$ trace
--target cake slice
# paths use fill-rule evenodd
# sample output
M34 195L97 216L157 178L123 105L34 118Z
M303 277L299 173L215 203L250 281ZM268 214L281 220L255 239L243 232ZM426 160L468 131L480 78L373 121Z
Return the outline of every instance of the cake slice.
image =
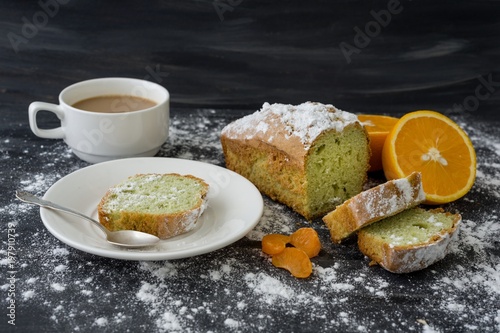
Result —
M358 245L361 252L388 271L395 273L407 273L423 269L444 258L449 251L451 242L457 237L461 218L460 214L453 214L445 212L441 209L427 210L420 208L412 208L362 229L358 233Z
M359 229L372 223L396 214L406 209L417 206L425 200L425 195L422 188L421 177L421 173L415 172L407 177L387 182L362 192L346 201L330 213L323 217L323 221L329 228L332 241L339 243L350 236Z
M328 104L307 102L299 105L274 104L264 103L262 109L228 124L221 132L221 142L225 158L226 167L249 179L260 191L272 199L285 204L309 220L322 216L347 199L360 192L366 179L370 154L367 134L354 114L340 110Z
M98 206L98 215L100 223L111 231L124 230L137 230L155 235L161 239L165 239L185 233L193 229L197 224L199 218L206 206L206 199L209 186L203 180L191 175L172 174L138 174L130 177L119 184L109 189L101 200Z

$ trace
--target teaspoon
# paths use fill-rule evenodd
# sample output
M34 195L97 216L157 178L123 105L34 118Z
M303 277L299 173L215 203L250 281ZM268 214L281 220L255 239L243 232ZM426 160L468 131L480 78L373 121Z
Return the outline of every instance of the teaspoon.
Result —
M45 200L25 191L16 191L16 197L22 201L33 204L39 205L39 206L72 214L87 220L95 224L102 231L106 234L106 240L110 243L119 246L129 248L137 248L149 246L156 244L160 239L154 235L134 230L130 230L110 231L97 221L89 217L71 209L59 205L50 201Z

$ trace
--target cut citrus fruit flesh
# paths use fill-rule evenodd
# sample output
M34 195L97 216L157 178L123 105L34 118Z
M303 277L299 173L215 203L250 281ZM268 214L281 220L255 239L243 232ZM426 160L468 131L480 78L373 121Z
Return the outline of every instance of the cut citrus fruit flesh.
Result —
M302 250L307 254L309 258L314 257L318 255L321 249L321 244L317 232L312 228L300 228L291 235L289 241L293 246Z
M277 254L272 257L272 263L274 266L288 270L292 275L298 278L306 278L310 276L312 272L312 264L310 260L308 255L302 250L297 248L291 247L286 247L283 251Z
M383 166L381 157L384 144L387 136L399 119L394 117L379 115L358 115L359 120L367 131L370 141L371 156L370 159L370 172L382 170Z
M282 252L290 241L290 236L288 236L280 234L267 234L269 235L265 235L262 239L262 251L267 254L272 255Z
M474 148L467 134L453 121L447 117L435 111L422 110L412 112L405 115L396 123L386 139L383 147L382 158L384 174L388 180L405 177L415 171L421 172L423 189L426 194L426 204L444 204L458 199L465 195L471 188L475 180L476 174L476 156Z

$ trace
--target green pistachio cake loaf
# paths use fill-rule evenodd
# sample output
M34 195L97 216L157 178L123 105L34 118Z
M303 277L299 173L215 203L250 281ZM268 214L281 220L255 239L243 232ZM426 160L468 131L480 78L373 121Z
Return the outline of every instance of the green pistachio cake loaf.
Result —
M193 229L206 206L206 199L209 186L203 180L191 175L172 174L138 174L130 177L119 184L109 189L98 205L98 215L100 223L111 231L124 230L137 230L155 235L161 239L165 239L185 233Z
M444 258L449 251L450 243L457 237L461 218L460 214L453 214L446 212L439 208L431 210L426 210L418 207L409 209L363 228L358 233L358 246L362 253L387 270L396 273L407 273L423 269Z
M249 179L261 192L273 199L285 204L309 220L319 217L334 209L337 205L360 192L366 179L370 154L367 134L355 115L321 103L307 102L299 105L274 104L264 103L262 109L228 124L221 132L221 142L225 158L226 167Z

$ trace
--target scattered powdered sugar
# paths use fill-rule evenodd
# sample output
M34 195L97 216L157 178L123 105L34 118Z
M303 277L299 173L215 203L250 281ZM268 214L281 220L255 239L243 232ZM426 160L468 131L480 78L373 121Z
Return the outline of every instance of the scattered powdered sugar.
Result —
M53 290L60 292L65 290L66 288L64 284L56 283L51 283L50 286ZM57 269L54 270L57 271Z
M351 290L355 288L354 284L339 281L338 276L336 271L339 267L338 263L336 263L331 267L327 267L315 266L315 270L322 281L324 281L324 286L321 286L321 289L325 291L328 290L334 290L338 292ZM363 282L365 277L359 276L354 279L354 282Z
M256 274L252 273L248 273L244 275L244 279L248 286L253 292L261 297L261 301L268 304L274 304L276 300L281 299L289 300L296 297L295 291L290 287L285 285L277 279L268 275L264 273L260 273Z
M156 324L158 328L160 328L161 333L162 332L173 332L182 331L182 327L178 320L177 319L176 315L172 313L167 311L167 312L162 313L158 319L156 320Z
M55 248L57 249L53 249L52 252L55 256L67 256L69 253L68 249L64 248Z
M218 116L215 109L200 109L193 113L191 112L186 116L179 117L174 115L170 121L170 125L168 141L162 146L160 151L157 156L171 157L201 161L217 165L222 165L223 156L220 141L220 133L223 127L227 124L227 120Z
M234 319L228 318L224 321L224 325L228 326L230 328L235 329L239 327L240 323Z
M258 225L245 236L251 240L260 241L266 234L273 233L290 234L294 232L293 223L297 217L295 216L289 216L285 213L289 210L281 204L264 197L264 208L263 215Z
M35 293L33 290L27 290L22 293L23 300L25 301L33 297L34 297Z
M95 319L95 324L100 327L103 327L107 325L108 323L108 322L107 318L103 317L102 317Z
M478 152L478 177L470 195L444 208L460 212L464 217L458 237L446 258L425 270L412 274L392 274L379 267L370 267L353 242L340 245L331 243L327 228L318 221L309 223L286 207L264 197L264 215L255 228L245 237L228 247L202 255L173 261L141 262L115 260L91 255L63 244L47 231L40 220L39 209L12 199L0 207L0 218L16 227L17 260L14 264L17 272L16 293L18 324L31 317L46 329L73 331L229 332L293 332L297 331L384 332L500 332L500 259L498 241L500 237L500 210L491 208L500 197L500 145L499 138L479 124L465 125ZM214 110L201 110L194 115L173 117L169 141L161 150L160 156L187 158L224 165L218 134L228 121ZM313 226L318 232L323 247L319 256L313 259L313 275L307 279L295 279L286 271L273 266L268 256L261 253L260 242L262 236L269 233L290 234L302 226ZM44 158L53 155L51 165L40 164L35 156L22 164L8 164L17 188L27 189L41 195L61 177L87 164L73 157L61 141L43 147ZM1 250L0 267L8 272L7 251L5 245ZM8 301L9 284L5 281L0 284L0 292ZM11 163L17 157L11 152L1 161ZM39 151L38 145L25 148L33 154ZM378 180L370 179L369 186L375 185Z

